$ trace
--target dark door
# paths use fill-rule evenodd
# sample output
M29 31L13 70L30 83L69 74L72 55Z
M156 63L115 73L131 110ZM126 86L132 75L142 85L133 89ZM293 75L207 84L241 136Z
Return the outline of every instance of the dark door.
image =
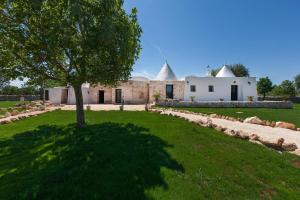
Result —
M67 104L68 100L68 89L64 89L62 90L61 103L63 104Z
M238 86L236 85L232 85L231 88L231 100L233 101L237 101L238 99Z
M49 99L49 90L45 90L45 100L48 101Z
M116 92L115 98L115 102L118 104L122 103L122 90L120 89L116 89L116 90L115 94Z
M171 99L173 99L173 95L174 97L173 92L173 85L166 85L166 98Z
M105 94L104 90L100 90L99 93L99 104L104 104L104 92Z

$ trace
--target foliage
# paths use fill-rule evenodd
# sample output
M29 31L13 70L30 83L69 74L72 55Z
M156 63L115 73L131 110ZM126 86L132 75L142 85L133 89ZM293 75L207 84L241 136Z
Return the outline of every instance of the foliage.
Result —
M277 96L281 96L286 98L291 97L292 97L296 96L297 92L296 91L295 83L292 81L287 80L283 81L280 85L274 87L272 91L271 90L270 95Z
M191 102L195 102L194 101L196 97L194 96L190 96Z
M296 87L299 93L300 91L300 74L299 74L295 77L295 81L294 79L296 86Z
M34 82L40 82L40 80L51 80L68 83L74 87L77 111L77 123L79 127L83 126L85 122L84 117L81 85L86 82L93 84L114 85L121 80L127 80L132 70L132 67L139 55L141 48L140 43L141 29L137 21L137 10L134 8L128 15L123 8L123 0L83 0L79 1L59 0L42 0L38 1L16 0L5 0L0 3L0 44L1 48L0 53L3 58L0 64L9 69L20 76L28 78Z
M265 147L224 135L212 129L202 127L177 118L146 112L87 112L86 116L89 123L85 128L78 129L73 125L74 121L73 112L61 111L56 111L0 127L1 136L0 163L0 199L104 199L130 199L134 200L159 199L225 199L280 199L299 199L300 193L300 183L299 170L295 165L300 161L299 157L285 153L280 154Z
M230 68L237 78L238 77L248 77L250 76L249 69L242 64L233 64L229 65L225 65ZM220 68L214 69L211 70L211 74L212 76L216 76L217 74L221 69L221 66Z
M20 88L16 87L17 86L8 85L4 87L3 87L1 91L0 90L0 94L5 95L35 95L39 94L39 93L38 89L32 86L24 85Z
M155 101L158 101L161 96L162 95L158 92L154 94L153 95L153 99L154 97Z
M280 86L282 90L282 94L283 96L292 97L296 96L296 92L295 83L292 81L286 80L282 82Z
M258 93L263 95L263 100L265 100L266 94L271 91L272 91L273 87L273 84L271 80L267 77L263 78L260 78L258 82L257 83L257 89Z

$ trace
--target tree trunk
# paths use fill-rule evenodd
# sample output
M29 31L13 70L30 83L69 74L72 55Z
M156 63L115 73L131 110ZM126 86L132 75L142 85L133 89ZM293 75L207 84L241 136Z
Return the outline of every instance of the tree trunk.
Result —
M266 93L264 93L263 96L263 101L265 101L266 95Z
M77 126L78 128L82 128L85 124L84 108L83 103L83 98L81 85L72 86L74 87L75 96L76 100L76 110L77 122Z

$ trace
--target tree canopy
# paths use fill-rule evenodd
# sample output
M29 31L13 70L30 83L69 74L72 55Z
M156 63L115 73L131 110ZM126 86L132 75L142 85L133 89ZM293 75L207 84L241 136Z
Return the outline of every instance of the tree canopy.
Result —
M268 77L263 77L265 78L260 78L258 82L257 83L257 89L258 93L263 95L263 100L265 100L266 94L271 91L272 91L273 87L273 83L272 82Z
M297 92L296 94L296 89L295 84L294 82L289 80L287 80L283 81L280 85L276 86L274 86L273 90L269 93L272 95L276 96L280 96L288 98L288 97L292 97L296 96Z
M20 76L26 77L31 80L42 79L47 79L56 81L65 82L73 86L76 98L77 118L77 123L80 128L85 124L84 117L81 86L85 81L94 84L115 85L121 80L127 80L132 70L132 67L139 55L141 48L140 43L141 29L137 20L137 10L134 8L128 15L123 8L123 0L41 0L37 1L17 0L3 0L0 4L0 35L1 57L3 58L0 64L9 69Z
M242 64L233 64L229 65L225 65L230 68L236 77L248 77L250 76L249 69L247 67ZM220 71L222 67L219 68L215 69L214 68L211 72L211 75L214 76L216 76L219 71Z
M298 91L299 93L300 91L300 74L298 74L295 78L295 84Z

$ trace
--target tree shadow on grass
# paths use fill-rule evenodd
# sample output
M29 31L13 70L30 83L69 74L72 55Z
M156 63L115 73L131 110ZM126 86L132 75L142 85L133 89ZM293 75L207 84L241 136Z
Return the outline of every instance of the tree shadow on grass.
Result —
M156 187L161 187L168 189L161 172L161 168L167 168L173 170L183 171L182 166L172 159L165 149L170 146L159 138L150 134L148 129L130 124L104 123L95 125L89 125L84 128L79 130L75 128L75 125L63 126L40 126L36 130L22 133L15 136L9 140L0 141L0 199L141 199L152 199L144 191Z

